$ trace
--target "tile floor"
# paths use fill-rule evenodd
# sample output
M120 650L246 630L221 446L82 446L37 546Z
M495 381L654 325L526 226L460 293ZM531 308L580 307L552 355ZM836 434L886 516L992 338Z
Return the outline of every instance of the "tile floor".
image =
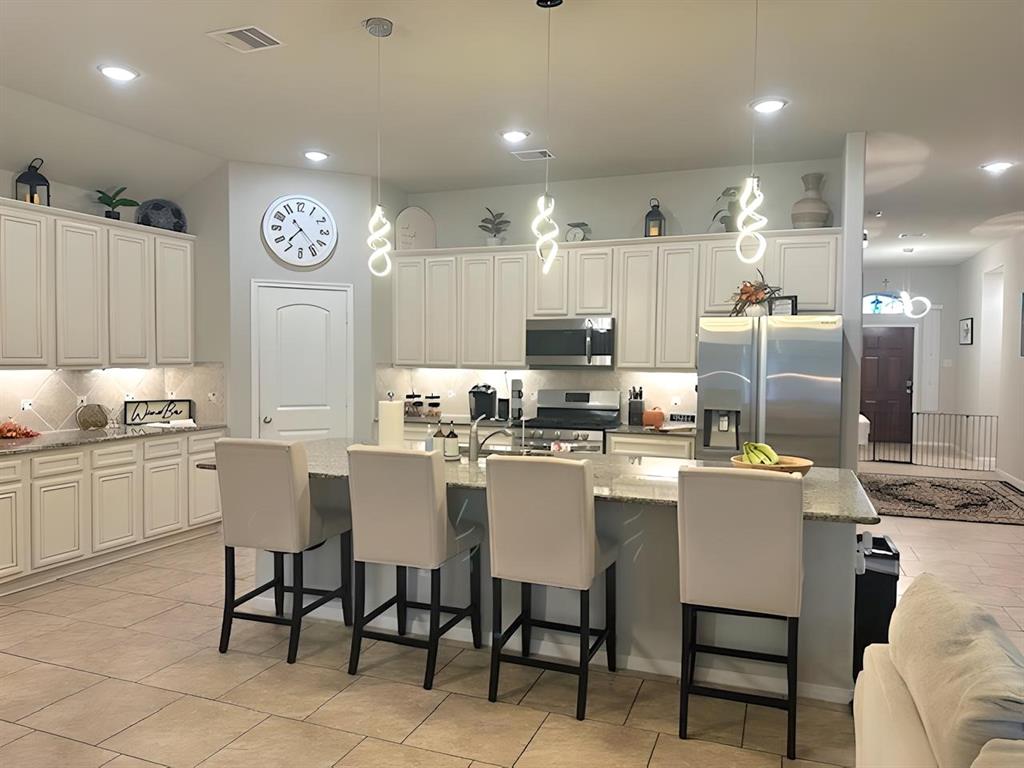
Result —
M677 685L671 680L594 671L585 723L572 719L576 682L570 676L505 665L499 703L486 702L487 654L450 643L441 650L435 691L420 688L424 652L383 643L365 645L360 676L347 675L348 631L331 621L306 621L297 665L284 664L286 628L236 621L229 654L218 655L219 600L209 582L222 560L219 538L214 535L0 598L0 765L21 768L64 766L123 768L147 766L223 766L485 768L489 766L700 767L782 768L853 764L853 724L847 707L800 702L798 762L785 761L783 712L696 697L691 705L691 741L676 739ZM902 588L926 568L983 598L1019 645L1024 643L1024 528L888 518L874 531L892 534L903 552ZM239 578L252 582L253 555L239 553Z

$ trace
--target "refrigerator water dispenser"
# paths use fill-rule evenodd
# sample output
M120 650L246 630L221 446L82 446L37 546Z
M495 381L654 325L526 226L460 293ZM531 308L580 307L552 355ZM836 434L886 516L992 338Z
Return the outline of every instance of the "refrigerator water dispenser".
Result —
M708 448L732 449L739 450L740 446L740 410L706 409L703 412L703 447Z

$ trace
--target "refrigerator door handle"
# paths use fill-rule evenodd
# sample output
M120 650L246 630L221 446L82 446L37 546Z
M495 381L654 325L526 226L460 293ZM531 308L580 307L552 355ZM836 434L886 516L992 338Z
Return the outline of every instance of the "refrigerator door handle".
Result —
M752 429L753 440L757 442L766 442L767 388L766 376L767 372L767 340L768 318L755 318L754 337L754 362L753 366L754 378L754 409Z

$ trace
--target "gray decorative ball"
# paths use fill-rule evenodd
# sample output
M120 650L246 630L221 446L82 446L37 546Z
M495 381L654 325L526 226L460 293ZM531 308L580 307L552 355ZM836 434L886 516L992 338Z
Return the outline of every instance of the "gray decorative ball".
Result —
M140 204L136 210L136 223L146 226L150 226L182 233L187 232L187 222L184 212L178 204L165 199L151 199Z

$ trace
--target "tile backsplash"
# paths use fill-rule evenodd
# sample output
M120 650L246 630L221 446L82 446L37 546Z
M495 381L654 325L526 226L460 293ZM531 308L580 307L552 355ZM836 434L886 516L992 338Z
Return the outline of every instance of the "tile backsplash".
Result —
M135 400L171 398L195 400L196 421L200 424L226 423L226 387L224 367L219 363L204 363L190 366L158 368L116 368L85 370L62 369L0 370L0 420L9 418L38 431L77 429L75 418L79 397L85 397L87 403L97 403L109 410L112 423L121 423L123 401L130 395ZM31 410L21 410L22 400L32 400Z
M508 381L516 377L524 380L524 409L528 417L536 414L535 394L538 389L568 389L615 390L621 393L624 421L627 394L630 387L643 387L646 408L660 407L665 412L695 413L697 374L690 372L649 372L622 370L528 370L514 371L428 368L397 368L378 365L376 372L377 400L386 399L387 391L393 391L397 400L412 392L425 396L435 394L440 396L443 414L447 417L465 417L469 413L468 390L476 383L489 383L498 390L499 397L508 397Z

